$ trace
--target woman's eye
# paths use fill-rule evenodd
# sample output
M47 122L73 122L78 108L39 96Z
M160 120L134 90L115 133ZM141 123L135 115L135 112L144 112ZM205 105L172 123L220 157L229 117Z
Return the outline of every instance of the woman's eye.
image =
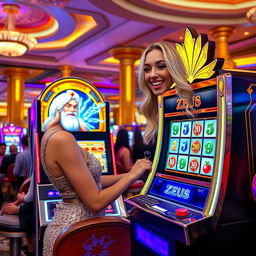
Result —
M166 67L166 65L164 64L160 65L157 67L160 69L165 69Z
M146 73L150 72L151 69L147 67L145 67L144 69L144 73L145 71Z

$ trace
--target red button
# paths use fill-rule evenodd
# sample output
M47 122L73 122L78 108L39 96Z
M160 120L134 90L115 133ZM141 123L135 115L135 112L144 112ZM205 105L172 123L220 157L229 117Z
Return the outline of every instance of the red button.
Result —
M175 211L175 212L177 216L182 216L180 217L184 216L187 216L189 212L187 208L177 208Z

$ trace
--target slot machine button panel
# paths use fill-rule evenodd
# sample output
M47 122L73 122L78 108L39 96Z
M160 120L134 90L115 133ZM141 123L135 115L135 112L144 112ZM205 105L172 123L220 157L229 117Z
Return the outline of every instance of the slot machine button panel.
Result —
M175 211L176 216L180 217L184 217L188 215L189 213L188 209L186 208L177 208Z

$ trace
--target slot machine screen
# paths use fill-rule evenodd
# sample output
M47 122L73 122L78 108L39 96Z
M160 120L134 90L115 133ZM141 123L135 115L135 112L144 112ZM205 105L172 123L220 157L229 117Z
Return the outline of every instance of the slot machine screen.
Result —
M151 187L149 193L158 197L176 202L180 202L184 204L201 210L204 206L209 190L209 186L213 173L215 160L216 144L216 138L217 122L216 118L209 118L205 119L183 120L171 120L167 121L167 127L164 138L168 138L163 144L162 148L167 148L161 156L155 177Z
M107 158L106 150L105 141L101 140L78 140L77 142L79 145L81 147L91 154L95 156L100 162L103 168L102 172L103 174L108 173Z
M129 146L132 147L133 143L133 134L134 134L133 130L128 130Z
M5 143L7 147L6 150L6 154L10 154L9 150L9 146L12 144L18 145L17 146L18 152L22 152L21 151L20 143L21 145L20 136L18 135L5 135L4 138L4 143Z
M59 205L62 200L60 199L57 199L53 200L46 200L44 201L45 207L44 206L45 212L45 219L47 223L51 221L52 221L52 219Z

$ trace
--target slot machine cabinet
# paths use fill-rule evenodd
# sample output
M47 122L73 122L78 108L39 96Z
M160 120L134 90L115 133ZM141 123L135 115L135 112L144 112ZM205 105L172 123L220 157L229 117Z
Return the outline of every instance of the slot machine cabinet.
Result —
M35 200L38 222L37 230L40 231L36 240L42 243L43 233L47 225L51 222L56 208L61 201L60 194L51 183L43 170L40 160L40 145L44 132L44 121L50 116L51 108L51 104L56 104L55 99L63 94L74 92L78 94L80 99L79 116L86 124L87 131L75 131L71 132L74 136L80 146L98 158L103 168L102 175L111 175L116 174L115 167L113 163L113 145L109 127L109 103L104 101L101 95L93 85L83 79L72 77L66 77L55 81L43 90L38 99L34 101L31 110L31 122L33 133L33 146L35 158L36 185L36 195ZM118 216L127 217L126 213L124 203L121 196L105 209L106 216ZM41 252L39 243L36 252Z
M21 139L23 135L23 128L18 126L10 125L11 126L6 126L2 128L1 129L1 141L5 143L6 145L6 154L10 154L9 147L11 144L15 144L17 147L18 152L22 152L21 143Z
M167 91L159 100L159 126L156 151L151 173L143 189L139 195L126 199L127 203L133 207L131 214L132 247L133 256L142 255L162 255L166 256L181 255L243 255L245 250L254 250L254 246L256 231L256 206L252 193L255 168L256 141L255 137L256 125L255 105L256 101L256 72L228 70L220 70L217 78L213 78L192 84L193 92L193 104L191 110L194 115L193 119L186 114L186 102L177 96L175 90Z

